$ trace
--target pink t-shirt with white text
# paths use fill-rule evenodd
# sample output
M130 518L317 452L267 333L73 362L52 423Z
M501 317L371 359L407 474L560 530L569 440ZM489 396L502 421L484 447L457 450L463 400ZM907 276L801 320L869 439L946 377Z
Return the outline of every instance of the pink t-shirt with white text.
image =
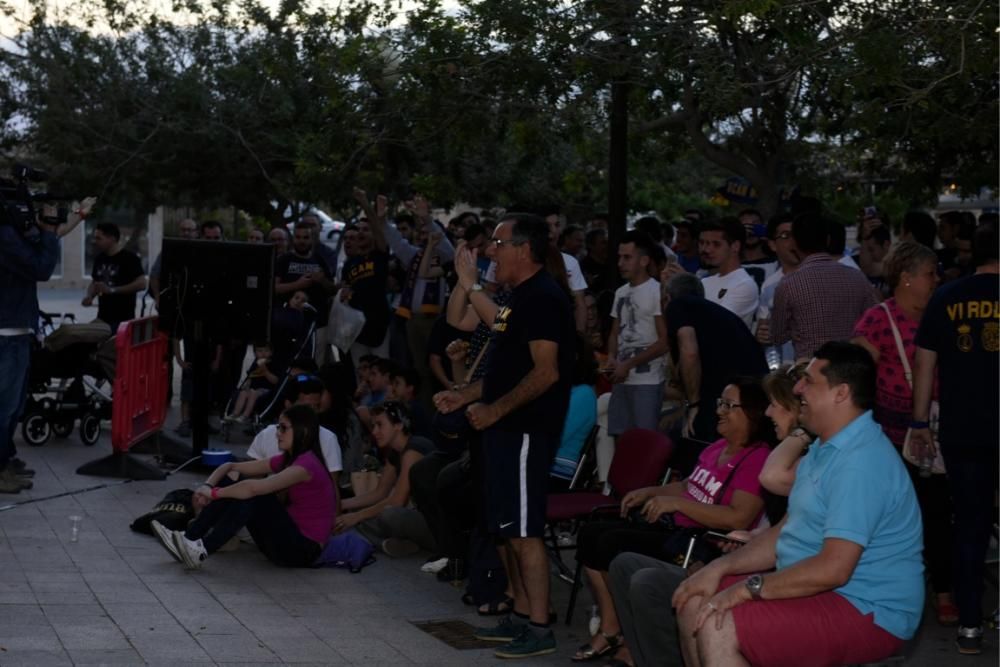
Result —
M735 453L725 464L719 465L718 461L727 444L725 439L720 439L705 449L701 454L694 470L688 478L684 497L689 500L709 504L731 505L734 492L738 490L760 497L763 491L759 481L760 473L770 452L769 448L761 442L750 446ZM675 512L674 517L675 524L682 527L704 527L680 512ZM734 467L736 471L725 490L721 499L715 499Z
M302 535L324 546L330 537L334 519L334 493L333 484L329 472L312 451L299 455L291 464L305 469L310 474L310 479L289 487L286 510ZM280 454L270 458L270 465L273 472L278 473L282 468L284 456Z

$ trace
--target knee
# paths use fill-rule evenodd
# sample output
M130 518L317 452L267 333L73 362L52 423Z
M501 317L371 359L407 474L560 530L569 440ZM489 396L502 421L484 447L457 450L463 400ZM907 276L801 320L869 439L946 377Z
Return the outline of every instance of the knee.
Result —
M703 598L699 596L689 598L682 608L677 610L677 619L679 628L682 634L687 633L693 634L698 613L702 603Z

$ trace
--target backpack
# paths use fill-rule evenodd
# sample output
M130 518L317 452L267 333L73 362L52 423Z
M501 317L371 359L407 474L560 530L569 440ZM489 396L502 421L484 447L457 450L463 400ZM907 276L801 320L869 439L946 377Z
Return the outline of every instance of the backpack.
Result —
M322 552L313 565L319 567L330 567L347 568L352 573L358 573L365 567L375 562L373 554L375 550L374 546L353 529L333 537L328 541Z
M184 530L189 522L194 516L194 511L192 503L193 491L189 489L177 489L167 493L161 501L149 512L137 518L131 523L130 527L133 531L153 536L151 521L156 520L169 530Z
M473 534L470 543L468 578L465 598L469 599L477 606L494 602L503 598L507 587L507 577L493 537L476 530Z

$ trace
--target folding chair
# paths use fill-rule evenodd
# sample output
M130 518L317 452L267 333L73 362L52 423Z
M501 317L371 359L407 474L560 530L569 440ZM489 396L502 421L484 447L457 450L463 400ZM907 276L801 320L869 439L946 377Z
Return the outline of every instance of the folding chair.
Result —
M568 521L575 522L577 530L580 524L597 513L617 510L623 497L633 490L659 484L673 452L673 443L667 436L659 432L643 429L631 429L619 436L608 476L610 495L591 491L551 494L548 499L546 519L551 529L555 523ZM571 584L571 592L565 622L570 625L582 574L582 564L578 561Z
M584 442L581 453L568 488L569 491L576 491L582 488L588 488L588 482L592 481L596 473L596 459L595 448L600 426L595 425L592 429ZM561 551L567 547L560 547L555 521L548 524L550 542L548 546L556 565L560 572L559 576L568 582L572 581L571 571L561 557Z

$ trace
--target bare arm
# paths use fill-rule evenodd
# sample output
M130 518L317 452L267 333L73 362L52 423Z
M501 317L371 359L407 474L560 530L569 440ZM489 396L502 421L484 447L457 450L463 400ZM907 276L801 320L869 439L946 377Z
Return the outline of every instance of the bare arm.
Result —
M772 493L783 496L788 496L794 483L797 469L804 449L813 439L803 431L790 433L771 453L766 460L759 477L759 481L764 488Z
M677 334L679 348L679 369L686 399L691 403L699 402L701 375L700 356L697 338L693 327L682 327Z
M145 275L138 277L129 283L124 285L113 288L116 294L135 294L145 289L147 283Z
M370 507L382 501L388 497L396 481L396 471L394 467L386 465L383 469L376 488L367 493L344 500L341 503L343 511L355 511Z
M296 484L310 480L310 473L300 465L291 465L276 474L260 479L247 479L226 487L220 487L216 492L216 498L221 499L227 498L240 499L245 499L277 492L288 488Z
M538 339L529 342L529 348L533 363L532 369L513 389L489 406L478 404L470 406L467 413L471 425L478 430L486 428L517 409L540 396L559 380L558 362L558 344L553 341Z
M727 530L741 530L749 528L751 523L763 508L764 504L762 497L737 489L733 494L730 504L707 504L691 500L685 497L659 497L648 500L642 511L649 522L654 522L667 512L678 512L706 527Z
M447 376L441 356L437 354L431 353L428 359L428 364L434 378L444 387L450 387L451 383Z
M937 352L917 346L913 371L913 402L912 415L914 421L928 421L935 370L937 363Z
M863 347L872 357L875 363L878 364L880 357L880 352L868 339L862 336L851 338L851 343Z

